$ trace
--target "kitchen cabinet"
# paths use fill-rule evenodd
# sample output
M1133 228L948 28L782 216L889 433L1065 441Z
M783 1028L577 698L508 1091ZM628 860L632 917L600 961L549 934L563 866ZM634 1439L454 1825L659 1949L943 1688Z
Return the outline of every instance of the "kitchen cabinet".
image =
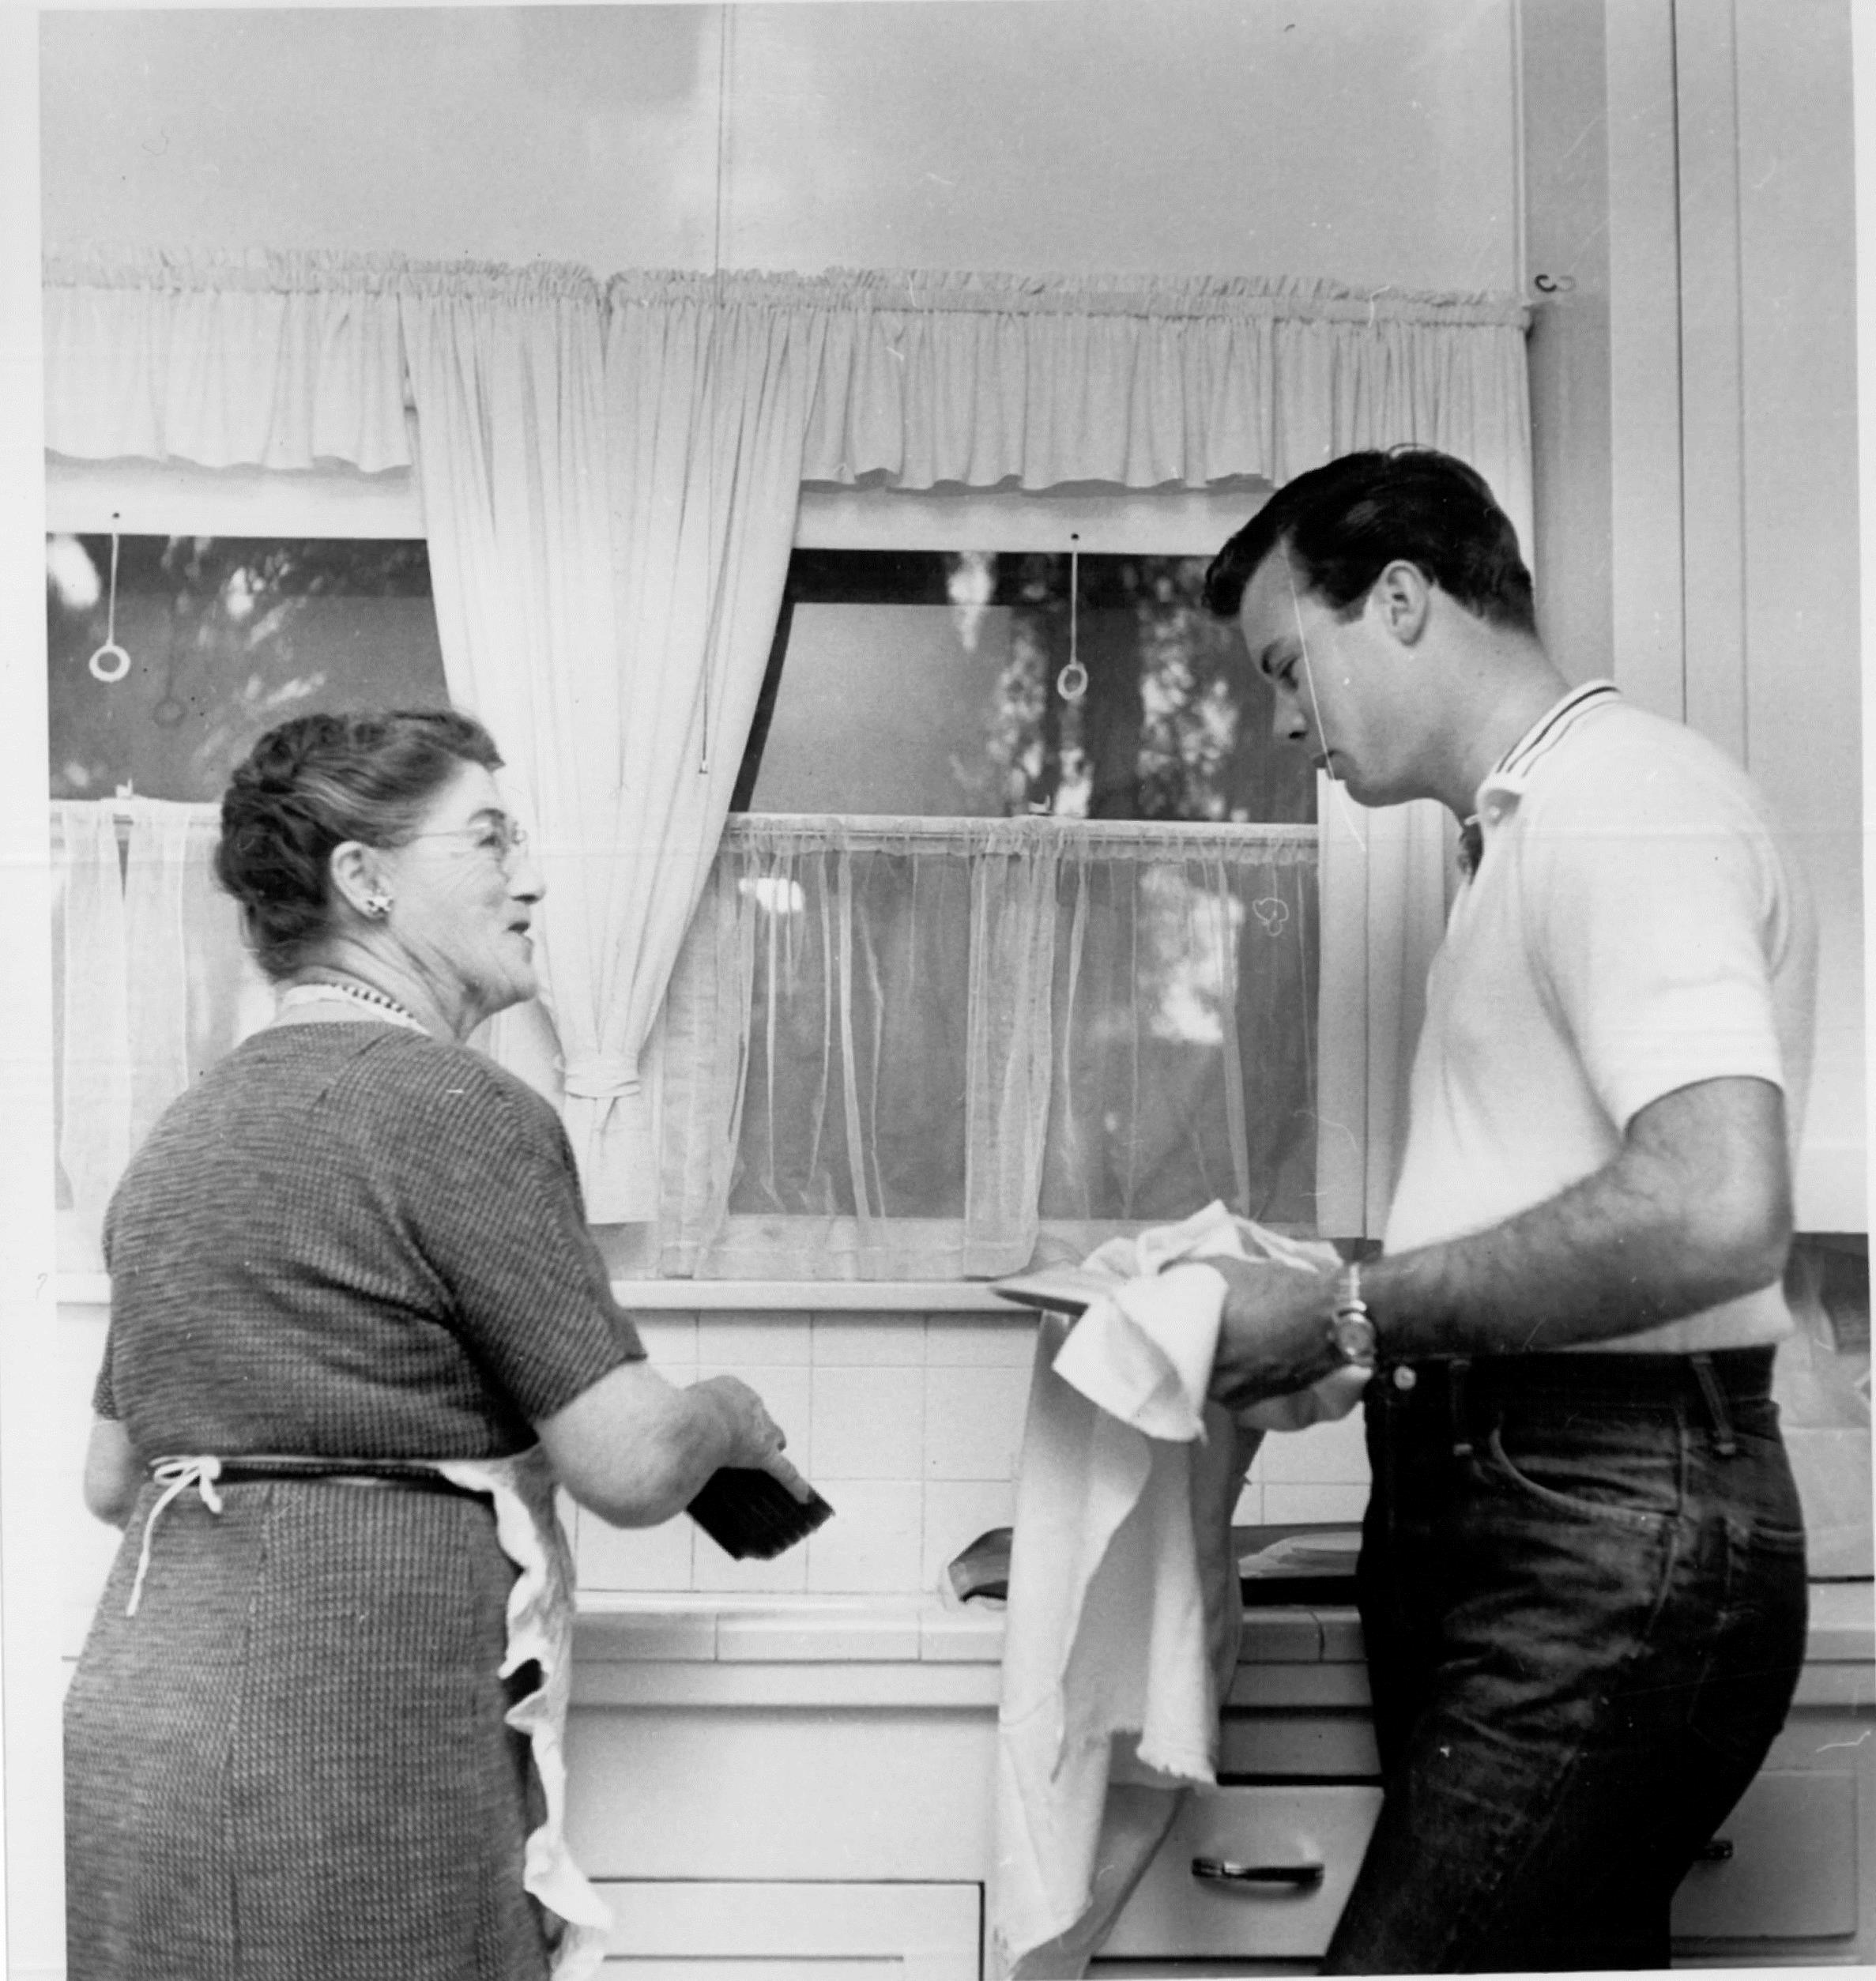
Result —
M711 1600L676 1595L614 1599L582 1613L569 1735L568 1836L576 1856L612 1902L618 1922L607 1974L638 1981L777 1981L782 1976L961 1981L979 1975L983 1896L994 1845L991 1806L1001 1619L915 1598ZM1091 1972L1102 1979L1313 1971L1352 1881L1381 1798L1358 1621L1348 1610L1286 1608L1252 1612L1222 1728L1219 1790L1194 1793ZM1674 1912L1676 1962L1702 1967L1869 1964L1876 1953L1876 1637L1868 1583L1815 1587L1810 1654L1793 1712L1761 1776L1681 1890ZM1260 1878L1193 1877L1194 1858L1264 1870Z
M1855 1935L1858 1920L1856 1783L1852 1770L1774 1767L1762 1771L1676 1896L1673 1925L1682 1942L1844 1941Z
M1315 1668L1264 1669L1241 1665L1225 1725L1219 1790L1196 1793L1091 1971L1108 1981L1129 1976L1302 1971L1325 1949L1380 1805L1377 1768L1360 1665L1327 1658ZM1701 1966L1867 1965L1876 1953L1876 1862L1867 1847L1876 1810L1876 1678L1870 1659L1870 1585L1844 1583L1814 1587L1811 1655L1787 1724L1756 1780L1677 1894L1673 1917L1675 1964ZM1289 1883L1276 1877L1230 1882L1193 1874L1195 1857L1269 1870L1320 1864L1322 1877ZM1324 1614L1325 1651L1352 1649L1353 1618Z
M1876 1714L1868 1664L1818 1662L1807 1668L1792 1712L1759 1776L1719 1832L1712 1855L1692 1870L1677 1896L1673 1919L1677 1962L1700 1966L1868 1965L1876 1954Z
M1856 237L1848 0L1826 0L1806 9L1801 32L1784 0L1735 0L1731 8L1676 9L1682 223L1683 402L1688 444L1686 597L1725 596L1727 634L1709 665L1690 615L1688 718L1729 742L1772 802L1817 902L1820 936L1817 1062L1796 1182L1799 1221L1808 1230L1866 1229L1862 861L1862 668L1855 307ZM1695 441L1724 433L1726 459L1697 473Z
M1795 1184L1799 1226L1814 1231L1867 1230L1862 806L1863 774L1855 288L1857 255L1850 0L1816 0L1796 15L1787 0L1733 0L1712 6L1625 0L1596 9L1542 0L1534 53L1572 52L1582 122L1543 123L1558 159L1583 149L1598 91L1583 62L1603 43L1607 178L1553 168L1528 176L1531 238L1573 290L1546 306L1533 359L1537 450L1556 556L1537 575L1552 595L1610 589L1614 678L1636 701L1699 728L1744 763L1779 816L1787 853L1809 879L1820 931L1817 1054ZM1610 473L1597 476L1606 377ZM1593 415L1595 445L1584 450L1577 432ZM1576 673L1605 671L1584 652Z
M1349 1892L1382 1800L1378 1785L1232 1784L1190 1797L1147 1874L1109 1934L1104 1953L1109 1957L1240 1957L1253 1950L1260 1960L1308 1959L1323 1953Z
M1163 1974L1168 1962L1230 1958L1255 1949L1258 1964L1316 1959L1325 1950L1381 1806L1379 1787L1353 1784L1324 1787L1230 1786L1194 1795L1109 1938L1095 1972L1117 1977L1141 1959ZM1868 1800L1856 1764L1781 1765L1775 1760L1756 1780L1678 1893L1672 1916L1676 1959L1693 1965L1866 1964L1871 1937L1858 1925L1869 1916L1859 1845L1868 1820L1859 1821L1858 1799Z

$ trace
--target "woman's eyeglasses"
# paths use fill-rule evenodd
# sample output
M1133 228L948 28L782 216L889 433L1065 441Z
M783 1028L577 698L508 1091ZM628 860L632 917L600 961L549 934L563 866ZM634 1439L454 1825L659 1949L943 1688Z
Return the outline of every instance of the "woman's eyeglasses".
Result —
M525 830L518 823L504 817L491 819L465 827L412 834L412 838L446 838L468 840L475 849L485 853L505 868L526 849L529 841Z

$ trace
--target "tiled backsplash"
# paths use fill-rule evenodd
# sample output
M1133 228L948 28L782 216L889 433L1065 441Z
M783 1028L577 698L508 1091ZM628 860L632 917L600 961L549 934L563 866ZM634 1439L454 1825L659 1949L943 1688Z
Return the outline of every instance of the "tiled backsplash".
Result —
M935 1589L947 1562L985 1530L1008 1523L1035 1342L1034 1319L1013 1308L1008 1314L648 1313L638 1324L651 1357L669 1378L680 1383L728 1369L759 1391L788 1434L789 1453L837 1508L837 1518L773 1563L732 1561L682 1516L654 1530L616 1530L562 1497L584 1587L596 1590L899 1594ZM1359 1412L1336 1423L1266 1439L1237 1512L1241 1523L1358 1519L1366 1493ZM68 1467L56 1490L67 1511L74 1627L81 1632L118 1543L115 1532L83 1513L79 1484L90 1392L104 1343L105 1309L89 1303L62 1309L60 1411L70 1425Z
M562 1501L574 1539L582 1585L594 1590L900 1594L933 1590L947 1563L982 1531L1008 1523L1035 1341L1034 1318L1014 1308L1004 1313L648 1312L639 1324L654 1361L677 1383L729 1369L753 1384L788 1433L790 1453L836 1507L838 1516L806 1543L769 1564L733 1562L681 1516L654 1531L620 1531ZM1817 1279L1811 1250L1855 1251L1853 1293L1827 1301L1799 1274L1791 1288L1804 1327L1780 1359L1779 1391L1812 1537L1814 1572L1868 1574L1868 1293L1863 1241L1814 1240L1796 1262ZM1237 1511L1242 1523L1358 1520L1368 1479L1359 1411L1336 1422L1266 1439ZM58 1487L69 1516L73 1616L87 1618L118 1542L115 1533L83 1514L79 1489L89 1395L104 1343L105 1310L100 1298L61 1307L61 1413L71 1425L66 1474Z
M680 1384L729 1369L754 1386L788 1434L789 1454L835 1507L837 1517L801 1546L770 1563L733 1561L682 1518L649 1531L616 1531L582 1510L574 1539L582 1586L601 1590L898 1593L932 1589L951 1558L987 1528L1008 1523L1034 1353L1034 1320L1014 1310L1010 1316L716 1313L646 1316L639 1327L654 1362ZM1358 1520L1366 1498L1367 1472L1358 1413L1336 1423L1267 1439L1237 1510L1242 1523Z

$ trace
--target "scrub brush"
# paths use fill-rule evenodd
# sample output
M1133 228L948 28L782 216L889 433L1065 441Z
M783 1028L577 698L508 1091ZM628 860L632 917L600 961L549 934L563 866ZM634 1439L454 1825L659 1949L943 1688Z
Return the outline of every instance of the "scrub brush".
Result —
M735 1558L770 1559L805 1538L831 1517L834 1508L816 1492L805 1502L798 1500L772 1474L758 1468L723 1467L713 1473L686 1509L692 1519L725 1553Z

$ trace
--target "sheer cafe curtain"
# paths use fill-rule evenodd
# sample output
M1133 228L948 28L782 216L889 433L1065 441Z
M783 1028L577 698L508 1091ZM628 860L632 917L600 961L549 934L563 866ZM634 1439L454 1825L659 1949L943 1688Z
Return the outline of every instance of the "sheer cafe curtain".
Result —
M661 1271L669 1275L930 1279L1004 1273L1083 1253L1106 1234L1180 1216L1216 1196L1279 1226L1313 1223L1316 847L1312 827L1199 827L1036 819L942 821L748 816L731 820L665 1005Z
M1184 827L1046 820L908 821L744 817L732 820L680 954L662 1027L661 1271L698 1276L923 1279L1012 1271L1036 1260L1080 1256L1102 1237L1222 1197L1280 1226L1313 1222L1316 837L1311 827ZM105 1206L128 1158L169 1100L271 1015L272 996L243 946L235 908L213 880L217 808L145 800L53 805L61 1199L78 1233L67 1266L95 1267Z
M55 1056L62 1264L68 1270L97 1270L104 1209L126 1162L169 1101L273 1015L273 996L243 946L235 904L217 887L210 866L220 827L217 806L130 799L113 802L55 801L51 811L54 893Z

